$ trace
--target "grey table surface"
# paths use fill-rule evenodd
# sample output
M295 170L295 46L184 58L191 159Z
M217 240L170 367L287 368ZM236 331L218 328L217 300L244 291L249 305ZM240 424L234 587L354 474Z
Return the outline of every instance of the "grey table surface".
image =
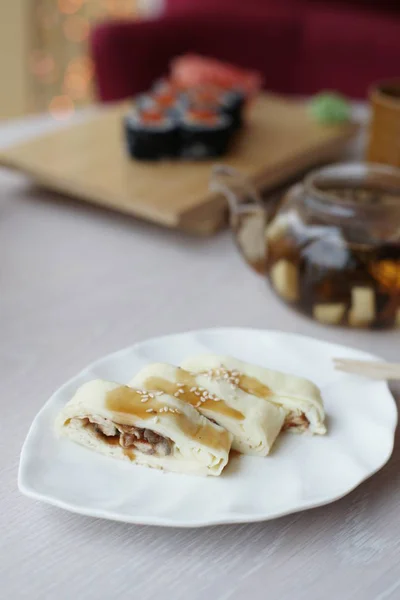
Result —
M0 169L0 366L1 372L0 473L0 597L7 599L106 599L115 598L217 600L294 600L394 600L400 598L400 522L398 509L400 494L400 442L397 438L393 455L387 466L348 496L327 506L264 523L186 530L127 525L79 516L25 498L17 491L17 471L20 449L33 417L54 390L88 363L104 354L152 336L212 326L247 326L295 332L372 351L390 360L399 360L400 332L366 332L324 328L294 313L274 298L264 281L245 268L234 249L228 231L204 241L59 197L34 187L24 176ZM48 117L36 117L0 126L0 144L12 143L55 126ZM360 139L349 153L359 153Z

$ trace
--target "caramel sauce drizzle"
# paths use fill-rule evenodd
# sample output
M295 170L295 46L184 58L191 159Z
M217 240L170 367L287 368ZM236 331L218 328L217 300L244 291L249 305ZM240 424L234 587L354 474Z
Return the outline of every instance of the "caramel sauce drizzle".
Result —
M154 417L155 413L165 416L168 414L169 418L173 418L177 423L182 432L188 437L212 449L229 449L230 445L230 436L228 432L216 429L211 423L199 424L193 422L184 414L178 411L172 412L159 401L157 396L151 392L147 394L140 390L136 390L127 386L120 386L107 394L105 404L106 408L113 412L129 415L145 420L149 419ZM143 400L144 395L149 397L144 403ZM166 390L157 390L161 392L170 393ZM151 408L154 412L148 412Z
M147 420L152 418L164 408L164 404L158 401L158 397L153 394L144 395L144 391L134 389L127 386L121 386L107 393L105 403L105 407L110 411L128 415L132 415L143 420ZM121 424L131 424L130 421L126 423L121 422Z
M144 388L152 390L160 390L170 395L175 396L197 408L201 411L206 410L238 420L244 420L243 413L227 405L225 401L208 393L207 389L200 387L196 380L196 377L187 371L177 368L176 371L176 381L172 382L160 377L150 377L145 381Z
M198 374L204 375L211 379L226 381L232 385L232 387L240 389L244 392L264 399L271 395L272 395L272 390L257 379L239 372L236 370L231 370L227 369L223 366L209 370Z
M272 395L272 390L257 379L246 375L241 374L239 377L239 382L238 387L243 391L249 394L251 394L260 398L266 398Z
M272 390L257 379L234 370L226 369L223 365L219 368L211 369L207 371L198 373L201 375L205 375L210 379L226 381L231 384L232 387L240 389L244 392L261 398L266 398L272 394ZM179 377L181 377L181 373L186 373L181 368L180 370Z

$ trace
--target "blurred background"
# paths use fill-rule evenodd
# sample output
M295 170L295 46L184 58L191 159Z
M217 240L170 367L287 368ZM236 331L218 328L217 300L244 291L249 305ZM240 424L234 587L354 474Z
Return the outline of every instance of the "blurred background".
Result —
M68 114L99 97L104 100L113 100L141 90L164 71L173 55L194 51L263 71L266 88L285 93L310 94L329 86L353 97L364 98L370 81L395 76L400 54L400 2L396 0L246 0L94 0L1 0L0 5L0 72L2 80L0 103L0 118L4 119L32 113L50 111L55 115Z
M140 15L144 16L151 3L138 0L3 0L0 4L0 71L3 83L0 100L0 119L23 115L28 113L48 111L55 112L71 112L77 107L93 101L93 66L88 50L88 42L91 28L99 21L118 19L136 19Z

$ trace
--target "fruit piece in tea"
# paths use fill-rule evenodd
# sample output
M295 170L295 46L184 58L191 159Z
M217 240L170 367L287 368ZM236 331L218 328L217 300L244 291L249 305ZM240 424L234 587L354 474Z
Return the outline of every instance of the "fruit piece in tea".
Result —
M359 327L367 326L373 322L376 316L375 301L375 293L372 288L364 287L358 287L354 286L351 291L351 307L348 316L349 322L352 326Z
M372 261L368 266L369 271L376 281L380 289L386 290L388 292L396 292L400 294L400 261L384 260L379 261Z
M343 319L347 306L345 303L334 303L330 304L318 304L314 305L313 310L313 317L318 321L323 324L336 325L341 323Z
M350 291L349 280L353 278L358 267L358 262L345 242L340 236L330 236L326 238L320 238L310 242L307 246L301 249L300 264L301 295L302 301L309 311L314 304L327 303L331 304L344 303L350 304Z
M298 269L294 264L285 259L281 259L270 268L270 278L273 286L279 295L286 300L290 302L296 302L299 298L299 292Z

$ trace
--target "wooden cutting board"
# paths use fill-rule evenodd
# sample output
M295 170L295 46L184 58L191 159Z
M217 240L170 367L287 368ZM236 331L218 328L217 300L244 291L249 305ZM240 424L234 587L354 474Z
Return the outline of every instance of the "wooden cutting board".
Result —
M210 193L208 189L211 166L217 162L233 166L250 176L257 185L266 189L277 185L312 165L337 156L358 128L354 124L322 127L311 120L303 104L272 95L262 94L250 108L245 128L240 132L229 154L218 161L194 162L160 162L144 163L131 160L126 154L122 134L122 115L128 110L125 104L103 109L88 120L0 151L0 164L30 174L35 181L50 189L96 204L158 223L165 226L184 229L203 234L210 234L220 227L226 216L226 204L221 196Z

